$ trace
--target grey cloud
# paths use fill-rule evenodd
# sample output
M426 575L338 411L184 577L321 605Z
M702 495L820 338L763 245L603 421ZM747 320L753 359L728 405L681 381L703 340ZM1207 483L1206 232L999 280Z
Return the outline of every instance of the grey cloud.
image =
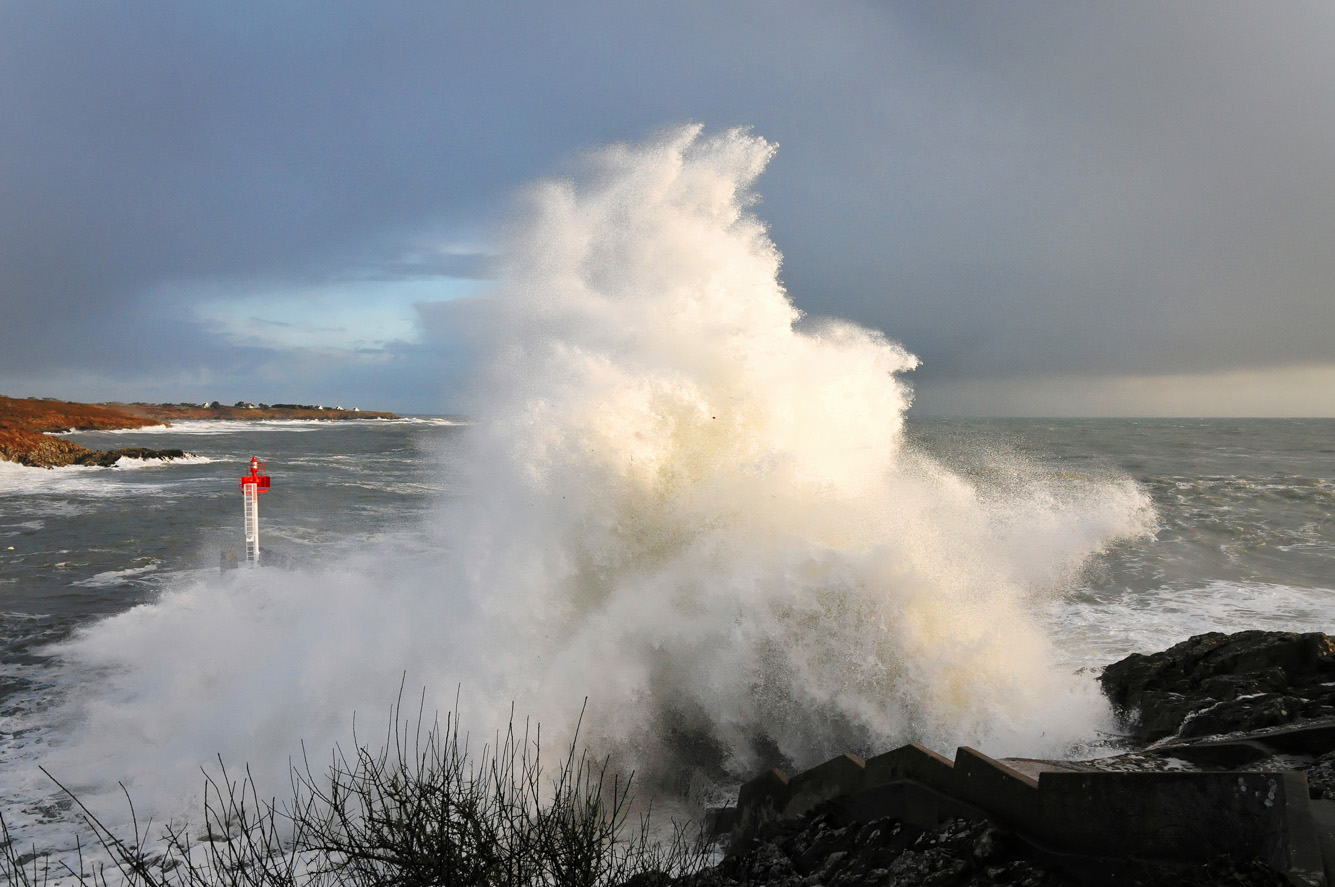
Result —
M944 288L968 307L988 336L960 362L961 350L924 328L924 338L961 370L1192 371L1332 359L1335 355L1323 331L1335 323L1335 301L1326 296L1335 266L1321 220L1335 210L1335 190L1327 173L1335 159L1335 95L1322 86L1330 74L1328 42L1335 16L1329 5L1297 4L1281 10L1249 4L1159 4L978 5L976 15L917 23L960 67L987 81L1026 122L1024 155L1043 158L1042 181L952 215L1006 221L1013 230L983 238L980 255L939 228L932 232L978 280L927 271L929 289ZM999 209L1036 197L1040 213L1006 219ZM940 331L947 328L924 314L917 323Z
M1330 90L1332 7L1317 3L1011 3L476 4L402 3L0 4L0 388L37 378L122 377L126 385L229 378L254 384L285 372L412 393L424 410L447 404L466 358L436 307L423 310L424 341L395 352L378 375L340 370L333 359L240 347L195 321L177 283L202 281L243 294L248 282L487 276L490 256L421 243L482 244L523 182L565 169L582 150L695 118L714 128L745 123L780 144L758 207L785 255L784 280L799 308L877 326L924 358L923 373L951 379L1032 373L1179 372L1335 360L1328 334L1335 326L1335 259L1326 229L1335 211L1335 91Z

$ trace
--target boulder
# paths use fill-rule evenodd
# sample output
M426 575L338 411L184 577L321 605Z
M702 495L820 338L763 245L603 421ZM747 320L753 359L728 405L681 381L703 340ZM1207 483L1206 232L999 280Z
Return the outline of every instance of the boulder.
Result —
M684 887L724 887L728 885L875 885L879 887L918 887L922 885L961 885L1008 884L1061 887L1078 883L1066 875L1039 864L1027 844L987 821L950 820L933 829L922 829L890 818L864 823L847 823L831 810L818 809L798 819L771 823L743 847L735 848L716 867L669 882Z
M1258 695L1211 703L1206 702L1206 707L1195 710L1179 723L1175 734L1182 738L1194 738L1246 731L1248 732L1291 723L1300 718L1307 701L1300 697L1281 693L1264 693Z
M1202 736L1268 727L1335 713L1335 642L1327 634L1252 630L1233 634L1209 633L1193 637L1159 653L1131 655L1105 668L1099 680L1105 693L1146 742L1173 736Z
M121 458L170 460L176 458L182 458L186 455L182 449L155 450L144 448L126 448L110 451L89 451L74 458L73 464L107 467L114 467Z
M1059 863L1060 859L1009 830L986 820L949 819L935 828L919 828L891 817L864 823L845 822L834 807L821 806L796 820L780 820L767 824L755 838L729 850L721 862L704 870L674 878L657 871L625 882L621 887L709 887L837 885L841 887L989 887L1002 884L1029 887L1072 887L1090 884L1128 884L1137 887L1290 887L1289 879L1258 859L1220 858L1194 866L1145 863L1128 876L1111 873L1094 881L1067 873Z
M1317 758L1306 771L1310 795L1312 799L1322 799L1335 801L1335 749L1328 753Z

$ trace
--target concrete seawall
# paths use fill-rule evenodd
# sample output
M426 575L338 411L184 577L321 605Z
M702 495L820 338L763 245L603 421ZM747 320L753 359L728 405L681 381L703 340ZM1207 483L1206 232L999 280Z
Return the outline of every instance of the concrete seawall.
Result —
M843 755L790 778L777 769L765 772L740 787L737 805L717 813L714 830L731 835L735 847L749 840L769 821L797 818L825 803L849 821L870 821L889 816L926 829L953 818L986 819L1013 831L1051 862L1092 880L1116 881L1116 873L1145 864L1193 864L1224 856L1240 859L1259 858L1298 885L1327 885L1327 869L1335 859L1323 862L1322 841L1329 842L1327 801L1311 801L1305 776L1299 772L1069 772L1058 764L1033 776L972 749L960 747L953 762L920 745L908 745L865 761L854 755Z

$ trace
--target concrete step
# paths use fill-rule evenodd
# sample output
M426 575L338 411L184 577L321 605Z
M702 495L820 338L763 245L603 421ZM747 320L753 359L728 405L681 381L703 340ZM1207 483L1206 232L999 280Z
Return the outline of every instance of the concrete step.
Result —
M1335 885L1335 800L1311 800L1311 816L1315 826L1324 864L1324 872L1328 884Z
M790 778L775 769L740 787L737 806L721 813L713 822L719 832L730 832L735 841L747 839L769 820L796 818L825 802L837 801L854 820L865 821L890 816L927 828L944 819L986 817L1053 854L1087 858L1095 868L1109 861L1202 863L1223 855L1263 859L1295 883L1312 887L1335 884L1331 871L1335 853L1335 803L1309 801L1307 783L1299 771L1095 771L1043 765L1025 760L1002 762L968 748L958 748L954 762L915 744L864 761L854 755L844 755Z

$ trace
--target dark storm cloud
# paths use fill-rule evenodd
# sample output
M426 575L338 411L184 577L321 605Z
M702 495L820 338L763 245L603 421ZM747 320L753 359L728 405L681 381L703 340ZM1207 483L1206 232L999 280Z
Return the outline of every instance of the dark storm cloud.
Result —
M941 263L922 290L960 301L974 317L977 340L966 349L952 349L949 339L935 336L957 372L1019 371L1178 372L1333 360L1328 333L1335 321L1330 283L1335 277L1335 255L1326 246L1335 196L1335 93L1325 87L1333 70L1328 42L1335 33L1335 9L1325 4L1127 4L980 5L971 17L916 22L916 30L994 94L1025 121L1013 168L1040 170L1026 188L1012 188L951 215L1001 226L979 239L976 259L966 240L932 232L957 251L954 263Z
M489 231L524 181L561 170L582 150L694 118L714 128L747 123L782 147L760 187L793 299L809 313L848 317L884 330L925 358L924 379L1032 374L1189 372L1335 360L1330 221L1335 215L1335 91L1330 90L1335 14L1327 4L1148 3L686 3L478 4L408 3L59 4L0 2L0 390L36 379L96 380L165 392L179 384L356 384L406 408L448 407L443 381L462 377L445 309L422 313L423 342L388 344L374 366L337 353L239 346L192 313L203 283L216 299L293 282L484 276ZM298 396L247 390L235 397Z

